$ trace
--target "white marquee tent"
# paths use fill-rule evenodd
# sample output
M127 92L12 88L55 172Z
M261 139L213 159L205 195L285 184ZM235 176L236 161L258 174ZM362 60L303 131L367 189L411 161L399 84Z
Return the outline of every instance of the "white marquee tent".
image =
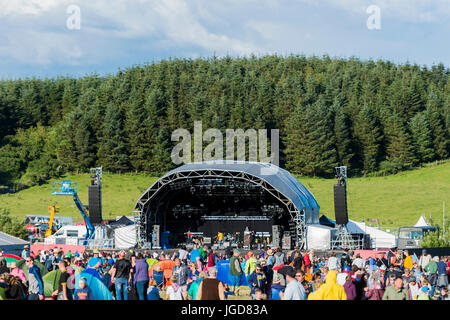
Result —
M430 226L426 221L424 217L422 216L421 216L414 226L415 227L423 227Z
M371 248L392 248L397 246L397 236L373 227L368 226L363 222L358 222L351 220L348 221L347 228L350 233L357 234L362 234L369 235L371 240ZM308 242L310 238L313 239L312 245L322 243L329 237L334 237L332 232L336 232L336 228L328 228L332 230L325 237L324 230L315 230L318 228L311 227L314 225L308 225L308 233L313 231L314 235L308 234ZM320 219L327 225L334 225L336 222L326 217L323 217L326 219Z

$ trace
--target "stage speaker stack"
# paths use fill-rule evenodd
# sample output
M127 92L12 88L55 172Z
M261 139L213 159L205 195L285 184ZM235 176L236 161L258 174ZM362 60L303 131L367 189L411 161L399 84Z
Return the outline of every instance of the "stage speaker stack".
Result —
M347 203L346 190L346 186L344 185L336 185L338 184L334 185L334 196L335 216L336 224L340 225L344 225L348 223Z
M102 212L101 193L101 189L99 185L89 185L88 188L88 196L89 206L88 204L89 212L89 217L90 221L94 224L100 224L102 221Z
M250 249L250 232L244 232L244 240L243 247L246 249Z
M272 228L272 246L280 247L281 243L281 227L278 225L273 225Z
M159 249L160 247L160 225L153 225L152 236L152 249Z
M287 250L291 250L291 235L290 237L289 233L285 233L283 236L282 247L282 249Z

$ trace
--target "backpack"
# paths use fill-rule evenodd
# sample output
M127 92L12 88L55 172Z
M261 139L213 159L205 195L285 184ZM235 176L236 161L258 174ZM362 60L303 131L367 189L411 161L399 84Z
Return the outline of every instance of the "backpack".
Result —
M45 266L49 271L53 269L53 265L51 257L49 255L45 261Z
M70 276L67 282L67 288L73 291L75 288L75 272L73 268L68 266L67 271Z
M281 255L274 255L275 259L275 266L281 265L284 264L284 254L279 254Z
M305 267L309 266L311 263L309 257L309 256L310 255L306 254L303 256L304 262Z

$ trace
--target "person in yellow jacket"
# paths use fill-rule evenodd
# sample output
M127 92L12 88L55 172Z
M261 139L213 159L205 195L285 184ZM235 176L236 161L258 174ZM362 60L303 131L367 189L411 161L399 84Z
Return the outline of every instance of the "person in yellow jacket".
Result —
M257 260L254 256L253 252L251 251L249 251L247 255L248 256L248 260L246 261L245 268L244 273L245 271L245 276L247 277L251 274L252 274L255 269L255 266L257 262Z
M408 250L405 250L404 252L405 258L403 264L403 268L406 269L412 270L413 268L413 263L412 258L409 254Z
M347 300L347 296L345 292L344 287L336 283L336 279L337 275L335 270L330 270L326 277L325 283L319 287L319 289L314 292L310 293L307 300Z

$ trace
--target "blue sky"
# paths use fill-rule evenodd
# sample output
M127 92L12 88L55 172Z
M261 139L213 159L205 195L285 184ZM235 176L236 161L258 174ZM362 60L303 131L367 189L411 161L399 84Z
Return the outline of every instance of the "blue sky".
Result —
M127 67L172 57L189 58L220 56L240 56L272 54L287 55L291 54L318 55L328 54L333 57L358 57L362 59L382 59L400 63L410 62L429 66L440 63L450 67L450 0L0 0L0 79L34 77L81 76L94 73L103 74L116 72ZM381 30L368 30L366 23L370 15L365 11L373 4L380 9ZM66 23L73 13L67 11L70 5L76 5L80 10L80 30L70 30Z

